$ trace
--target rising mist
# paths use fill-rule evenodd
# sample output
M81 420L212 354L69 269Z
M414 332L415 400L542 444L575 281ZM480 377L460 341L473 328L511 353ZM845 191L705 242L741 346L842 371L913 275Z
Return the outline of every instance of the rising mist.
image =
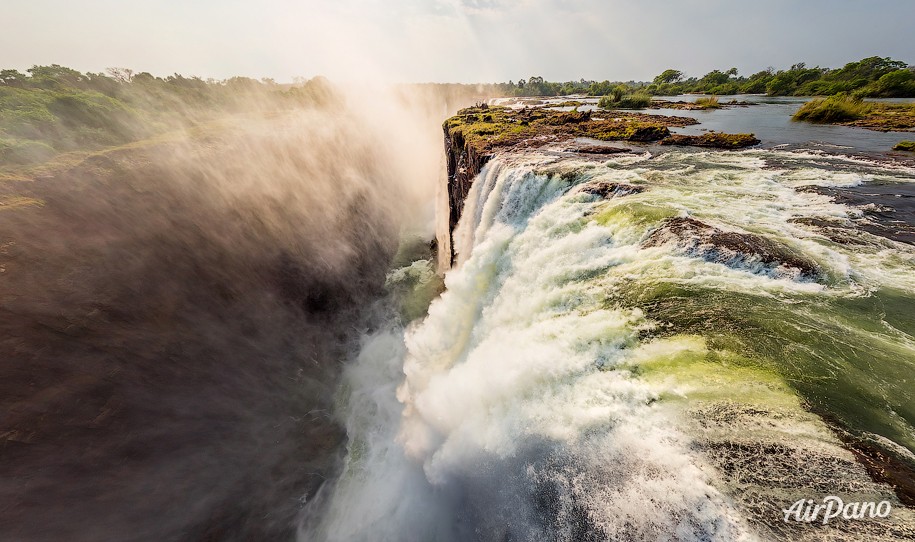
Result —
M272 540L293 538L302 508L338 468L345 433L332 411L339 373L362 330L372 327L371 301L382 295L385 273L402 237L432 240L432 191L441 172L440 120L453 107L432 93L403 90L342 97L322 106L265 115L263 104L249 104L252 112L74 160L2 185L4 200L24 203L0 214L0 248L2 336L0 460L0 540Z

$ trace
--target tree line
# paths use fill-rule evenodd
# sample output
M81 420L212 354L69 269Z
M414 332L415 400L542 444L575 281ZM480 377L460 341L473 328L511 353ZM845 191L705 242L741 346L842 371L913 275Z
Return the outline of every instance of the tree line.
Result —
M23 164L39 162L61 152L95 149L133 141L172 129L190 126L230 113L257 110L273 110L332 103L335 92L325 79L300 80L294 85L280 85L269 79L257 80L240 76L221 81L176 75L157 77L145 72L136 73L127 68L112 68L103 73L83 73L60 65L32 66L24 73L14 69L0 69L0 164Z
M786 70L766 69L748 76L739 75L737 68L714 70L701 77L686 77L683 72L675 69L665 70L650 82L590 81L549 82L538 76L495 85L496 89L506 96L559 96L573 94L585 94L591 96L605 96L622 92L627 94L640 93L657 96L696 93L719 95L750 94L767 94L771 96L828 96L845 93L859 97L915 97L915 66L887 57L869 57L836 69L817 67L807 67L805 63L799 63Z

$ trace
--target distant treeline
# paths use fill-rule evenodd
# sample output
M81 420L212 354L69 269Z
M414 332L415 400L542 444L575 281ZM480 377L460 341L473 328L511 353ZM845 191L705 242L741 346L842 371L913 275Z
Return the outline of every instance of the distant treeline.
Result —
M846 92L857 97L915 97L915 67L891 58L869 57L857 62L849 63L838 69L816 67L810 68L803 63L796 64L787 70L767 69L748 76L741 76L735 67L725 71L715 70L701 77L685 77L683 72L673 69L666 70L649 82L574 81L564 82L550 82L538 77L494 85L496 91L506 96L557 96L573 94L586 94L592 96L605 96L616 93L642 93L652 95L676 95L688 93L699 93L719 95L750 94L767 94L771 96L828 96Z
M232 113L283 110L306 106L322 106L334 104L338 95L326 79L319 77L284 86L269 79L257 80L245 77L217 80L175 74L164 78L115 67L103 73L84 73L58 65L32 67L24 73L10 69L0 70L0 165L37 163L66 151L96 149L130 142L173 129L191 126ZM650 102L649 95L765 93L774 96L799 95L824 96L843 94L853 97L915 97L915 68L892 58L870 57L838 69L810 68L801 63L779 72L771 68L744 78L734 69L713 71L700 78L688 77L676 69L668 69L649 82L573 81L553 83L538 77L504 83L471 85L449 84L407 85L404 100L419 94L434 94L452 109L473 99L508 96L556 96L574 94L608 97L608 105L644 104Z
M60 152L94 149L121 144L173 129L190 126L230 113L255 110L275 110L332 102L334 94L330 84L321 77L291 85L279 85L270 79L258 80L241 77L220 81L174 75L164 78L120 68L109 69L106 73L84 73L58 65L32 67L25 73L10 69L0 70L0 164L23 164L40 162Z

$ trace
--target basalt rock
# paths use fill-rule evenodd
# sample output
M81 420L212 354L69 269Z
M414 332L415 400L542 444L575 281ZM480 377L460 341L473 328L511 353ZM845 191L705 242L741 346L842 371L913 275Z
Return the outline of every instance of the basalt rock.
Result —
M478 146L469 145L462 131L449 131L446 127L445 134L445 146L447 165L447 189L449 212L447 247L444 247L438 258L448 258L448 267L454 264L453 232L460 218L466 198L474 180L484 166L492 157L491 153L482 152Z
M613 154L629 153L633 150L625 148L595 145L594 145L592 146L586 146L566 149L566 152L572 152L584 154L604 155Z
M752 146L759 144L761 142L752 134L729 134L717 132L710 132L702 135L671 135L667 137L660 142L661 145L668 145L691 146L722 149L730 150Z
M819 277L820 271L816 263L797 254L788 247L780 243L759 235L749 233L723 230L689 217L678 217L669 219L660 227L651 233L642 244L643 247L655 247L672 243L685 253L732 267L746 267L758 263L767 272L779 275L793 275L805 279L815 279Z
M600 196L607 199L645 192L645 187L628 184L603 181L581 184L575 189L579 193L585 193Z

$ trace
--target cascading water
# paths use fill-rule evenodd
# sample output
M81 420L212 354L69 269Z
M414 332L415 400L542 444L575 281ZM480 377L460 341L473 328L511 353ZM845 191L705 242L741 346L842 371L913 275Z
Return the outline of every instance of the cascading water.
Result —
M350 437L343 475L319 495L326 511L303 524L302 540L589 540L896 539L915 536L915 517L886 484L876 483L823 419L894 454L903 462L913 462L915 405L907 377L915 364L912 314L906 308L915 294L915 249L853 229L842 243L807 225L811 219L847 223L860 218L861 211L798 187L910 182L912 170L814 153L767 151L720 153L674 151L588 162L550 154L506 155L489 162L474 183L454 235L459 266L445 275L445 292L430 304L427 317L404 327L397 316L387 328L364 337L362 351L347 369L338 404ZM818 499L827 493L894 503L890 518L828 526L783 523L781 510L799 498ZM755 253L721 257L721 250L701 242L654 235L678 216L738 239L761 239L811 266L807 273ZM389 283L410 283L414 295L429 295L433 264L423 260L391 273ZM639 188L608 199L579 188L603 182Z

